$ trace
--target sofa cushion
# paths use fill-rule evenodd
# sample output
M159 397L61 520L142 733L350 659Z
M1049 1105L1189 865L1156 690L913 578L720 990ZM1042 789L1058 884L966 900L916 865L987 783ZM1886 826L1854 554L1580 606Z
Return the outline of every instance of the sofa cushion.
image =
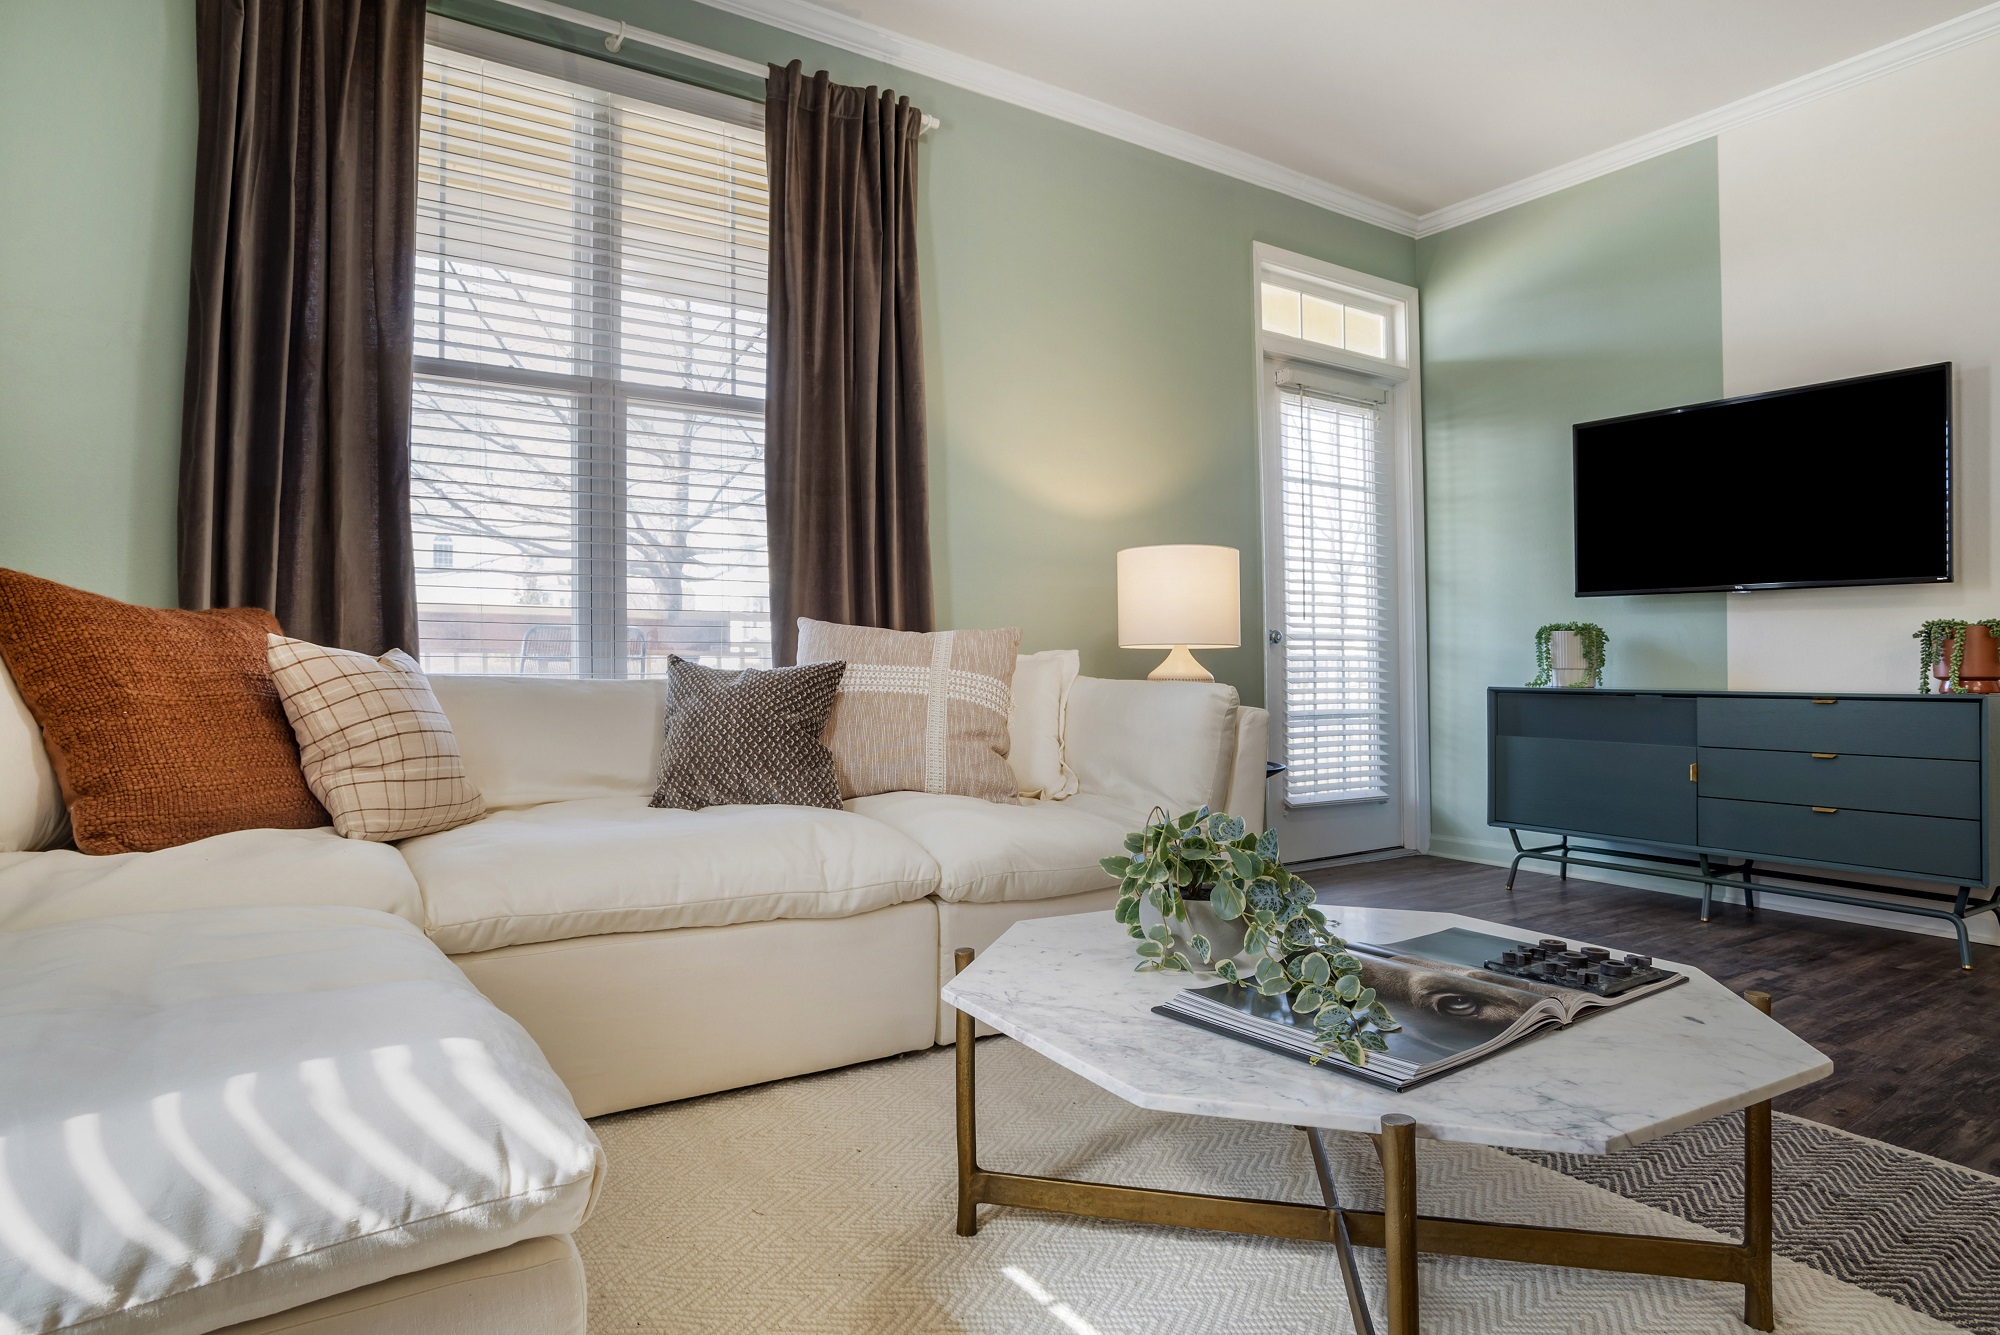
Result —
M849 810L901 832L926 851L939 867L938 898L953 902L1025 901L1068 895L1115 885L1117 881L1099 866L1100 859L1121 853L1124 835L1144 823L1140 812L1111 800L1086 794L1063 801L1028 801L1012 807L956 795L903 792L852 799Z
M583 936L794 918L845 917L924 897L937 886L937 866L918 844L889 827L843 810L788 806L719 805L698 811L650 808L644 795L565 802L491 814L480 823L406 842L399 846L422 888L431 938L452 955Z
M68 837L67 814L37 721L21 695L4 663L0 661L0 852L32 851L56 846Z
M148 851L250 828L307 828L327 824L327 815L307 788L293 735L265 661L265 637L281 628L271 613L254 607L188 612L140 607L10 570L0 570L0 653L39 724L70 816L77 847L88 854Z
M62 922L115 915L235 906L288 905L338 905L379 910L421 925L424 915L417 883L394 847L340 838L329 826L306 830L253 830L234 832L156 852L90 856L71 850L0 854L0 931L20 931Z
M384 913L326 907L201 911L108 918L0 936L0 1141L6 1246L0 1246L0 1328L47 1332L81 1326L92 1335L213 1329L537 1237L567 1235L587 1218L603 1168L602 1150L530 1037L482 997L414 927Z
M1078 677L1072 688L1066 712L1065 753L1084 793L1104 797L1142 813L1157 805L1173 816L1204 805L1221 809L1227 801L1236 745L1238 698L1234 688L1221 683L1159 682Z
M471 781L480 791L489 810L591 798L651 793L657 780L666 693L664 680L574 680L544 677L459 676L436 674L427 679L453 729Z

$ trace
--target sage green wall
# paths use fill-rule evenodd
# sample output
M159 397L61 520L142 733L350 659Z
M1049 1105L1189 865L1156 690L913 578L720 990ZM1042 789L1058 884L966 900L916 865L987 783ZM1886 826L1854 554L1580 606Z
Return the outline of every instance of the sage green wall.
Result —
M1162 542L1217 542L1244 550L1245 647L1202 656L1251 701L1262 700L1251 244L1259 240L1399 281L1415 281L1415 246L1409 239L1079 128L683 0L584 0L601 14L757 60L799 58L847 83L890 85L945 122L923 147L921 210L939 622L946 625L1023 625L1028 647L1081 647L1087 672L1141 676L1159 655L1115 648L1114 552L1122 546ZM0 214L0 254L7 304L0 317L6 420L0 422L0 468L7 481L0 561L131 598L169 600L194 120L191 0L6 0L0 17L0 169L11 190L36 205Z
M0 563L127 599L165 604L174 598L173 537L196 119L192 0L7 0L0 4L0 284Z
M1715 144L1707 141L1422 240L1417 246L1424 343L1434 851L1450 856L1493 860L1505 837L1486 825L1485 689L1526 682L1534 673L1533 631L1551 621L1594 621L1609 632L1608 686L1719 689L1728 685L1723 594L1578 599L1573 596L1570 427L1577 422L1719 397L1723 391L1719 223Z

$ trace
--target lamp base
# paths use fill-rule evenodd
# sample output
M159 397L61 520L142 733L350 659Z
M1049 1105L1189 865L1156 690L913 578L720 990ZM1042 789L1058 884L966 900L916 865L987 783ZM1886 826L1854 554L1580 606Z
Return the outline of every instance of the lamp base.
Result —
M1148 681L1181 681L1212 682L1214 678L1211 672L1202 666L1183 644L1174 647L1166 658L1148 674Z

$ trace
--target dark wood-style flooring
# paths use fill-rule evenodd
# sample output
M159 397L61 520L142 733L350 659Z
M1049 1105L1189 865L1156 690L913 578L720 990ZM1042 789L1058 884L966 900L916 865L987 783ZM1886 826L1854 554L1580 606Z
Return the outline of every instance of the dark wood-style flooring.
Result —
M1764 990L1774 996L1774 1016L1834 1060L1833 1076L1775 1101L1777 1109L1990 1173L2000 1174L2000 948L1974 945L1974 971L1962 971L1951 940L1770 910L1751 915L1739 906L1717 904L1711 924L1699 923L1695 901L1683 896L1522 872L1511 895L1504 891L1505 869L1432 857L1413 857L1312 872L1321 902L1448 911L1534 929L1535 934L1588 939L1697 966L1735 990Z

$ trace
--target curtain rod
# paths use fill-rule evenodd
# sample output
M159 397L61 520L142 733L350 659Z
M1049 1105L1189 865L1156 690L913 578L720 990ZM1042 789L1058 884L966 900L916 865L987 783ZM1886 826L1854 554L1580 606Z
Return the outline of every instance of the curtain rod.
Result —
M631 41L671 52L703 63L744 73L762 79L768 76L768 66L629 25L548 0L499 0L510 7L529 11L608 34L604 43L606 50L616 55L625 42ZM932 115L922 114L922 131L940 128L941 122Z

